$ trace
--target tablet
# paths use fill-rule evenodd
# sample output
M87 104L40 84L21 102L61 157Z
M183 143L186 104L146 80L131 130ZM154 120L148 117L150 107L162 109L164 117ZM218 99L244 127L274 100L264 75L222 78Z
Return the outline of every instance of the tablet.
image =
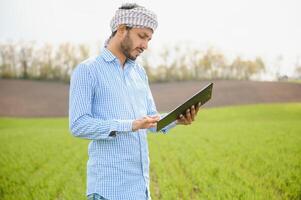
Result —
M190 108L191 108L192 105L198 106L197 105L200 101L201 105L201 106L211 99L213 86L213 83L209 83L209 84L199 91L194 95L187 100L182 104L177 107L172 111L165 116L157 122L157 131L159 131L166 126L178 119L179 115L182 114L185 116L186 110Z

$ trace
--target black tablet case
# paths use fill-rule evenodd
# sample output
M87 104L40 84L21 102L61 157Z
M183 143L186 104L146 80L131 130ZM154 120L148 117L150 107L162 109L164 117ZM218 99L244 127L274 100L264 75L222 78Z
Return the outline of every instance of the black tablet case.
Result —
M213 85L213 83L210 83L207 85L186 101L181 105L180 105L157 122L157 131L161 131L160 130L174 121L178 119L179 115L182 114L185 116L186 110L190 108L193 104L196 107L199 102L201 102L201 105L205 104L210 98L211 100Z

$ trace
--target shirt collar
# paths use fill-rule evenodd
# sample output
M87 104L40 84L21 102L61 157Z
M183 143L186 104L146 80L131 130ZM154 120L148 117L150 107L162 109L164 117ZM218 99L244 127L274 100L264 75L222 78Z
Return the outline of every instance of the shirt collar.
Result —
M102 56L106 62L110 62L118 58L114 55L113 54L111 51L106 48L103 48L102 51L101 56L102 54Z
M135 66L135 64L136 64L134 60L128 59L127 58L126 63L127 63L131 66Z
M107 62L111 62L115 60L117 60L117 58L111 51L106 48L103 48L102 51L101 55L104 59ZM127 59L125 64L131 66L133 66L133 68L136 64L134 60L128 59Z

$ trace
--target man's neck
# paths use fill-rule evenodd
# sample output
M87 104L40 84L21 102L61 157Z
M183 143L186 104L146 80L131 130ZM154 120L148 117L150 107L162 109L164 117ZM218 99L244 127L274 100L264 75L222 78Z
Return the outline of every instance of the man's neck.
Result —
M118 58L120 62L122 68L124 68L124 66L126 59L125 55L119 50L117 44L116 45L115 41L110 41L107 47L108 50L112 52L112 54Z

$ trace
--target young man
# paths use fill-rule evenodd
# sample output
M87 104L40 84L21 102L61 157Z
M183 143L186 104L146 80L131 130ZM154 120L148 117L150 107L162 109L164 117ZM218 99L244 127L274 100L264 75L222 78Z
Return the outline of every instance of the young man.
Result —
M148 78L143 68L134 61L147 47L157 26L157 18L153 12L135 4L125 4L117 10L111 22L112 34L99 56L85 61L78 65L71 76L69 111L69 118L70 130L74 136L92 140L88 149L89 159L87 165L87 199L132 200L141 200L150 199L149 182L149 163L147 137L147 130L155 132L156 124L161 117L158 113L148 84ZM165 133L177 124L191 124L199 109L193 107L187 111L186 116L179 116L179 119L161 130Z

